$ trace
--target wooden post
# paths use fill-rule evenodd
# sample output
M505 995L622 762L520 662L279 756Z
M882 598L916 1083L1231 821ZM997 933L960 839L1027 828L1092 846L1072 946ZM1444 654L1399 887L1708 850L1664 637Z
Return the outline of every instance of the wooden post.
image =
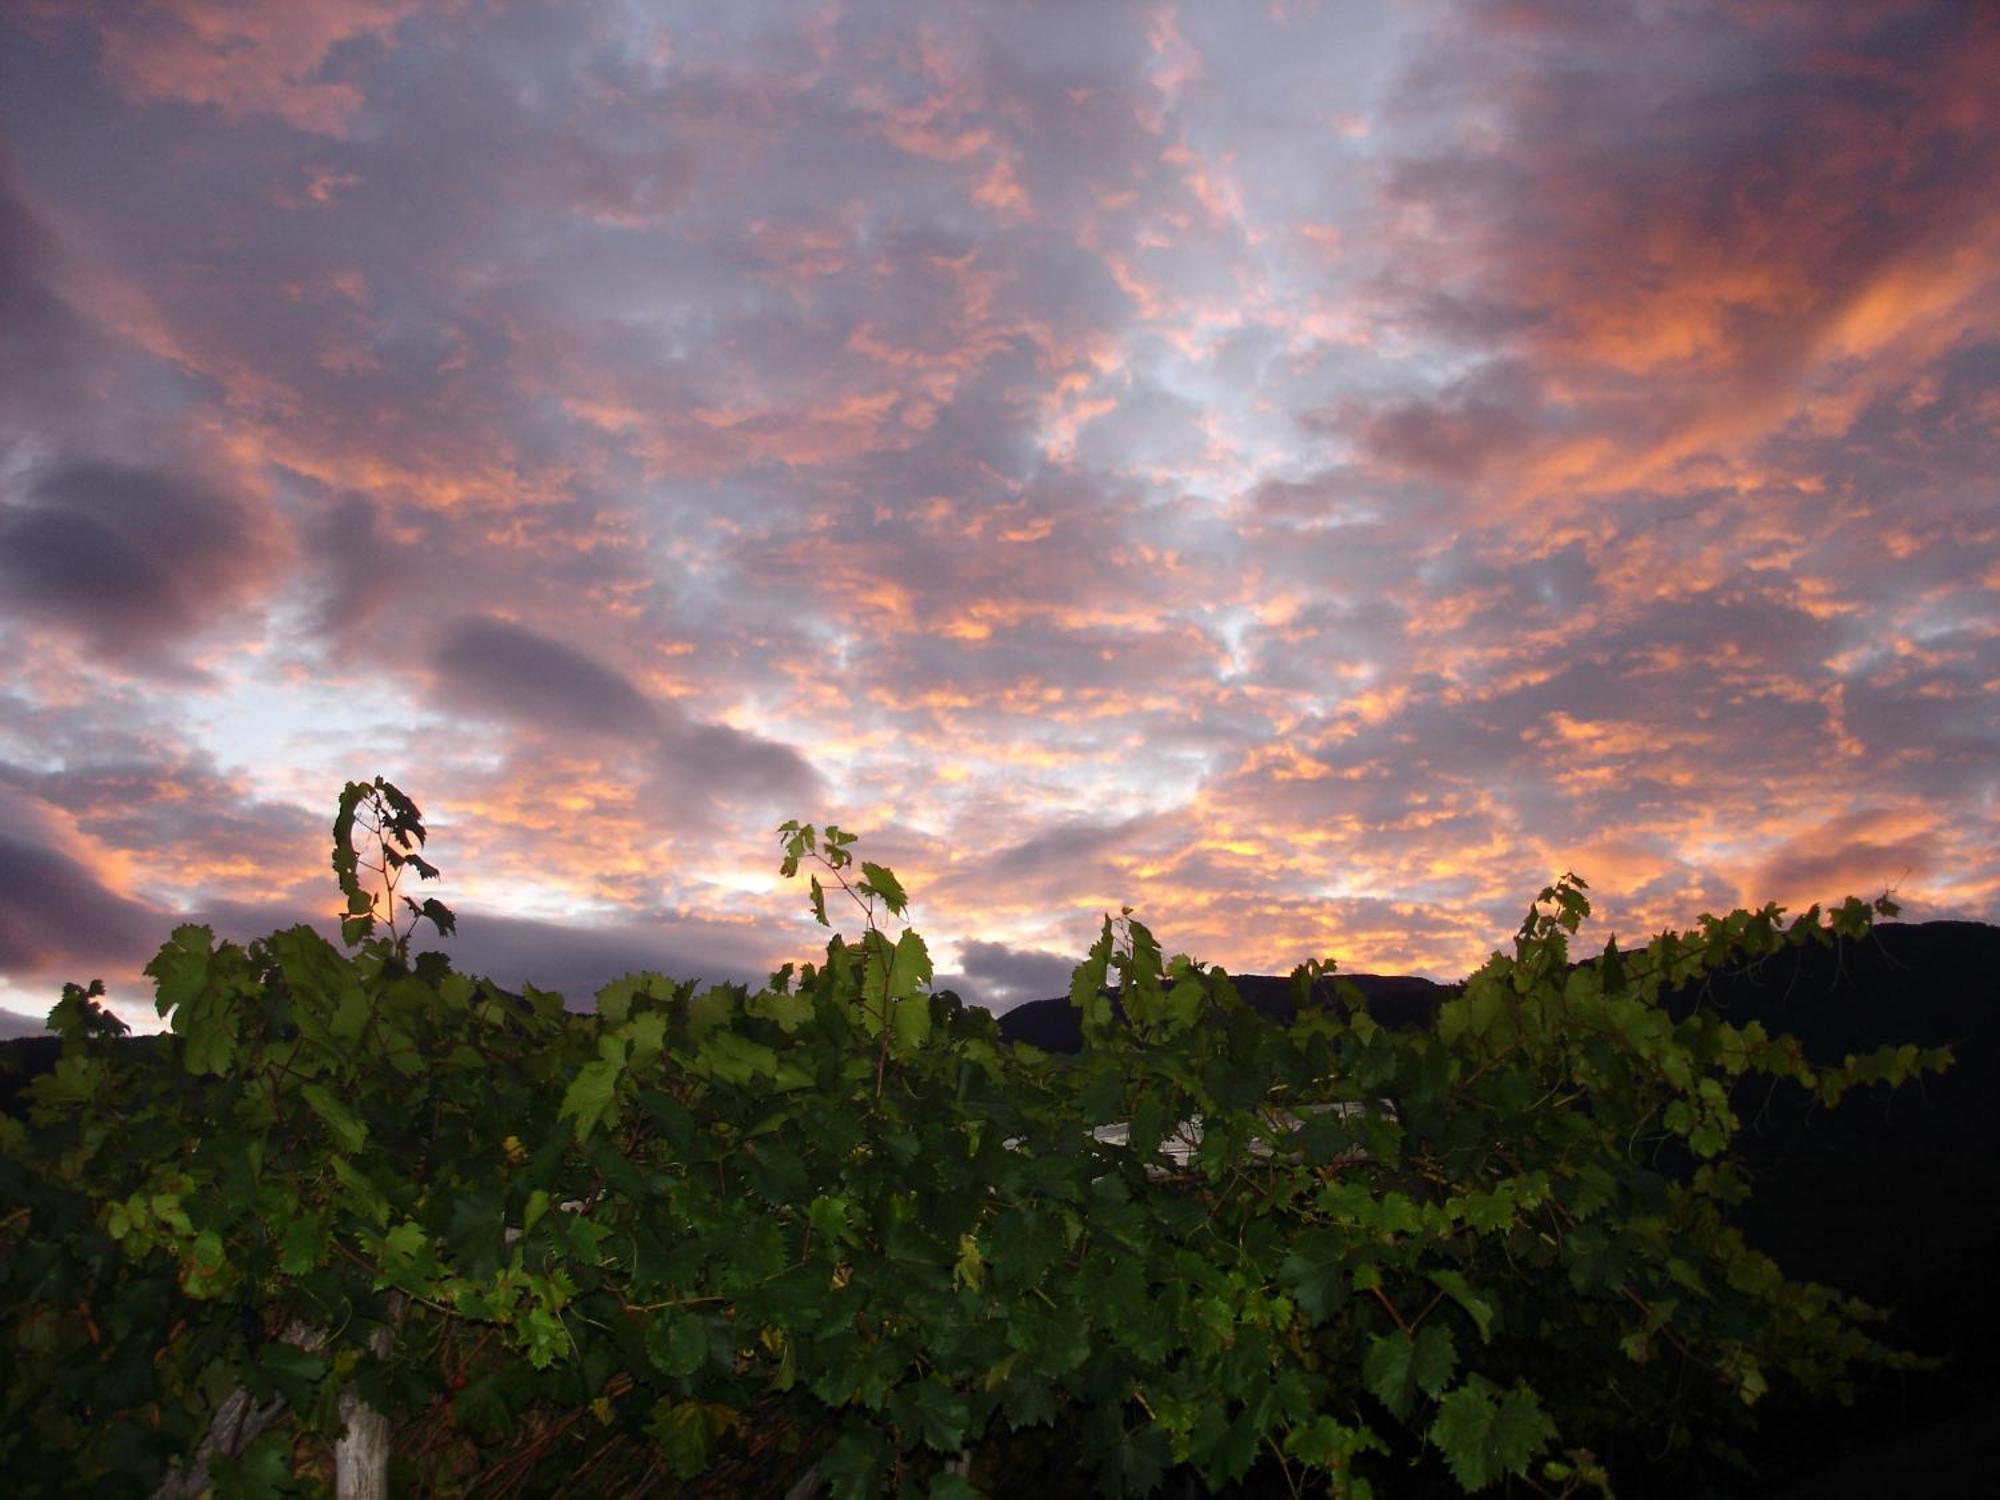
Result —
M368 1406L351 1384L339 1394L339 1412L346 1427L334 1446L336 1500L389 1500L388 1475L391 1433L388 1417ZM387 1320L370 1335L367 1348L377 1357L386 1360L392 1350L395 1331L408 1305L407 1295L399 1291L390 1294Z

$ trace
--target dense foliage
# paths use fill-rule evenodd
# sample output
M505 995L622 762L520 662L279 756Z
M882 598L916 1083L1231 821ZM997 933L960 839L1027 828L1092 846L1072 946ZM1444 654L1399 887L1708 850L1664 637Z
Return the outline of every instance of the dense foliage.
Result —
M325 1493L341 1426L362 1403L391 1421L395 1493L779 1492L810 1464L835 1495L1001 1493L1031 1476L1050 1492L1145 1493L1176 1467L1218 1490L1252 1472L1275 1489L1352 1496L1515 1483L1548 1495L1604 1488L1628 1468L1713 1449L1774 1381L1836 1396L1854 1363L1901 1360L1869 1338L1866 1308L1785 1277L1729 1224L1746 1187L1731 1157L1739 1086L1761 1075L1834 1100L1856 1085L1899 1082L1950 1060L1908 1047L1818 1068L1787 1038L1660 1006L1661 990L1749 956L1865 932L1888 899L1784 921L1772 906L1573 965L1567 945L1590 907L1574 876L1543 890L1517 935L1418 1031L1378 1026L1354 992L1280 1027L1244 1007L1223 971L1163 953L1139 920L1108 918L1072 983L1087 1042L1076 1059L1000 1043L992 1017L931 988L931 962L892 872L854 859L850 833L786 824L783 872L812 863L811 902L852 901L862 930L756 991L635 974L606 986L589 1016L530 986L516 997L409 946L418 920L451 930L443 904L395 899L398 878L431 876L418 809L381 779L345 788L333 842L348 954L302 925L241 946L183 925L149 965L170 1036L124 1040L91 989L69 986L50 1018L64 1045L24 1119L0 1119L0 1314L6 1345L0 1463L22 1494ZM1326 965L1295 974L1302 1002L1325 992Z

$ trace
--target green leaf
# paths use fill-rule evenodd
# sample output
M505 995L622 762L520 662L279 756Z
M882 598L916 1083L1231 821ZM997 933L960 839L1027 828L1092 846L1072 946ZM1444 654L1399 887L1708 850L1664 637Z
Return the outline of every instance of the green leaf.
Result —
M953 1266L953 1284L975 1292L983 1288L985 1277L985 1265L980 1245L975 1235L968 1233L960 1235L958 1253Z
M285 1341L274 1339L263 1344L258 1355L258 1367L263 1374L294 1408L302 1411L310 1409L317 1385L328 1373L329 1365L320 1356Z
M659 1446L670 1468L678 1478L693 1479L707 1467L709 1450L713 1439L741 1424L741 1413L719 1403L697 1400L675 1403L663 1397L654 1408L646 1431Z
M906 1389L908 1410L912 1418L910 1425L926 1445L937 1451L955 1451L962 1446L970 1415L966 1398L933 1373Z
M440 936L451 936L455 934L455 915L450 908L436 898L427 898L420 905L410 902L414 914L424 920L430 921ZM427 878L436 878L437 871L426 866L423 871Z
M1333 1493L1347 1500L1365 1500L1371 1492L1365 1480L1354 1479L1347 1471L1350 1460L1362 1451L1387 1452L1381 1440L1368 1427L1348 1428L1327 1415L1321 1414L1290 1430L1284 1441L1284 1451L1307 1464L1334 1473L1336 1477Z
M414 1221L406 1221L382 1237L381 1256L385 1275L378 1279L377 1285L393 1285L420 1295L430 1295L433 1284L445 1271L435 1254L425 1227Z
M1366 1388L1400 1420L1407 1417L1411 1405L1413 1385L1410 1370L1413 1349L1411 1340L1398 1331L1371 1337L1363 1365L1363 1380Z
M696 1478L707 1465L709 1441L708 1428L698 1401L674 1402L664 1397L658 1404L648 1431L674 1475L684 1480Z
M843 1196L821 1196L814 1197L808 1207L807 1216L808 1224L813 1233L839 1244L853 1245L859 1242L856 1227L862 1220L862 1211L852 1200Z
M1293 1297L1309 1323L1322 1323L1331 1315L1344 1293L1343 1259L1347 1248L1346 1239L1333 1230L1314 1230L1303 1233L1279 1266L1278 1281Z
M735 993L729 987L712 987L689 998L686 1009L689 1038L698 1044L711 1033L729 1024L735 1016L738 1005Z
M720 1081L744 1085L759 1079L774 1079L778 1071L778 1056L772 1048L729 1030L717 1030L702 1039L691 1062L694 1071Z
M630 1046L628 1067L635 1070L646 1068L664 1051L667 1017L656 1011L633 1018L621 1031L621 1036Z
M632 973L614 980L601 987L595 994L595 1010L604 1028L618 1028L629 1019L635 999L652 993L652 982L656 976L649 973Z
M928 1005L922 1005L923 1016L900 1019L899 1012L918 1007L904 1003L919 998L919 988L933 977L932 963L922 937L913 929L905 930L892 949L880 934L873 934L863 976L864 1017L872 1035L880 1029L885 1008L905 1051L912 1049L928 1036L930 1025Z
M681 1310L669 1310L653 1319L646 1332L646 1347L648 1359L655 1368L669 1377L684 1377L694 1374L706 1362L709 1351L709 1333L706 1318Z
M575 1140L581 1144L601 1122L616 1121L616 1087L626 1066L629 1044L620 1037L600 1037L599 1042L600 1057L579 1067L565 1091L558 1112L558 1119L573 1119Z
M933 1025L931 1003L926 995L918 993L897 1000L892 1017L892 1053L899 1057L906 1057L922 1048L931 1036Z
M295 1490L291 1461L291 1433L281 1430L264 1433L241 1454L234 1458L218 1455L210 1459L210 1471L213 1482L211 1493L215 1500L278 1500Z
M862 887L864 891L880 896L891 914L901 917L907 908L907 896L901 884L888 868L863 860L860 867L864 878Z
M1190 976L1179 980L1167 990L1158 1007L1158 1018L1161 1037L1173 1037L1185 1032L1198 1021L1207 1000L1207 986L1198 978Z
M1433 1397L1446 1386L1458 1360L1450 1328L1438 1322L1426 1322L1412 1338L1399 1331L1371 1338L1363 1366L1364 1385L1400 1420L1406 1419L1419 1391Z
M181 1288L191 1297L202 1299L220 1296L230 1281L227 1250L219 1232L211 1227L199 1231L182 1264Z
M280 1242L279 1267L286 1275L303 1276L321 1264L327 1252L324 1220L315 1212L301 1210L287 1216Z
M1439 1037L1448 1044L1459 1044L1468 1039L1485 1038L1499 1022L1506 1009L1505 993L1495 979L1484 970L1467 981L1464 992L1439 1006L1435 1023Z
M1608 942L1600 963L1600 976L1603 993L1609 997L1617 997L1624 993L1629 983L1622 957L1619 953L1614 935Z
M1409 1367L1410 1378L1424 1394L1435 1397L1447 1385L1457 1364L1455 1341L1449 1326L1439 1322L1427 1322L1415 1335Z
M206 926L185 924L175 928L168 942L145 967L144 972L156 981L156 1009L163 1016L198 995L205 987L214 946L213 934Z
M366 1143L368 1132L366 1125L356 1119L346 1106L323 1085L312 1083L300 1088L300 1095L327 1127L339 1150L346 1154L360 1153Z
M90 1104L109 1073L102 1059L87 1053L59 1056L52 1071L28 1084L29 1096L40 1106L49 1110L64 1107L72 1109Z
M1070 999L1072 1006L1089 1012L1091 1001L1097 999L1106 982L1114 939L1111 920L1105 917L1100 936L1088 951L1086 958L1076 966L1072 973Z
M1502 1394L1484 1378L1475 1376L1443 1398L1428 1438L1442 1451L1455 1479L1466 1492L1477 1492L1506 1474L1525 1475L1531 1458L1556 1435L1533 1390L1521 1384Z
M98 1003L105 992L102 980L93 980L87 988L74 984L64 984L62 997L48 1015L45 1024L47 1029L67 1038L71 1033L82 1037L119 1036L129 1032L129 1026Z
M351 1191L364 1215L379 1226L386 1225L389 1212L389 1204L381 1189L346 1157L336 1156L330 1159L330 1164L337 1178Z
M1429 1273L1429 1279L1449 1296L1472 1318L1483 1342L1490 1341L1492 1324L1495 1314L1492 1305L1475 1292L1465 1277L1455 1270L1437 1270Z
M746 1013L757 1018L774 1021L789 1035L813 1017L815 1006L812 996L805 993L791 993L774 987L750 996L746 1002Z

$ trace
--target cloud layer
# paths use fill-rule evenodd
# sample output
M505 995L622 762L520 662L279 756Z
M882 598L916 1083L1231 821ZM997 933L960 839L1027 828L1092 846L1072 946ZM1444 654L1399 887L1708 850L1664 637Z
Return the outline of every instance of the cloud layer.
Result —
M963 993L1005 1004L1051 989L1107 911L1133 904L1169 945L1246 972L1331 954L1353 969L1457 977L1514 928L1529 896L1563 868L1589 877L1604 925L1630 936L1732 905L1898 891L1912 915L2000 919L2000 405L1999 17L1965 4L1270 4L468 4L29 1L0 31L0 789L14 813L0 887L0 1002L45 1009L61 980L103 972L127 1016L148 1010L136 969L175 920L208 914L240 931L327 913L324 824L342 780L386 773L425 805L467 964L500 978L588 987L633 964L744 979L811 952L818 931L774 873L778 820L839 821L912 889L918 922Z

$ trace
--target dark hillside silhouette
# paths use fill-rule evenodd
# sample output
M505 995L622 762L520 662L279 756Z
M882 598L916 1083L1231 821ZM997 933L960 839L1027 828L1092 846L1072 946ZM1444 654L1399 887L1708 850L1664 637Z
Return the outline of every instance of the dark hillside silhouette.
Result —
M1326 1003L1337 1004L1333 994L1337 981L1353 984L1368 1000L1371 1015L1388 1026L1414 1026L1423 1024L1441 1001L1457 989L1418 977L1340 974L1337 980L1322 980L1314 993ZM999 1016L999 1030L1004 1041L1028 1043L1049 1052L1074 1053L1082 1048L1080 1015L1066 997L1024 1002ZM1290 978L1276 976L1234 975L1230 980L1247 1003L1261 1014L1279 1023L1288 1023L1297 1011Z

